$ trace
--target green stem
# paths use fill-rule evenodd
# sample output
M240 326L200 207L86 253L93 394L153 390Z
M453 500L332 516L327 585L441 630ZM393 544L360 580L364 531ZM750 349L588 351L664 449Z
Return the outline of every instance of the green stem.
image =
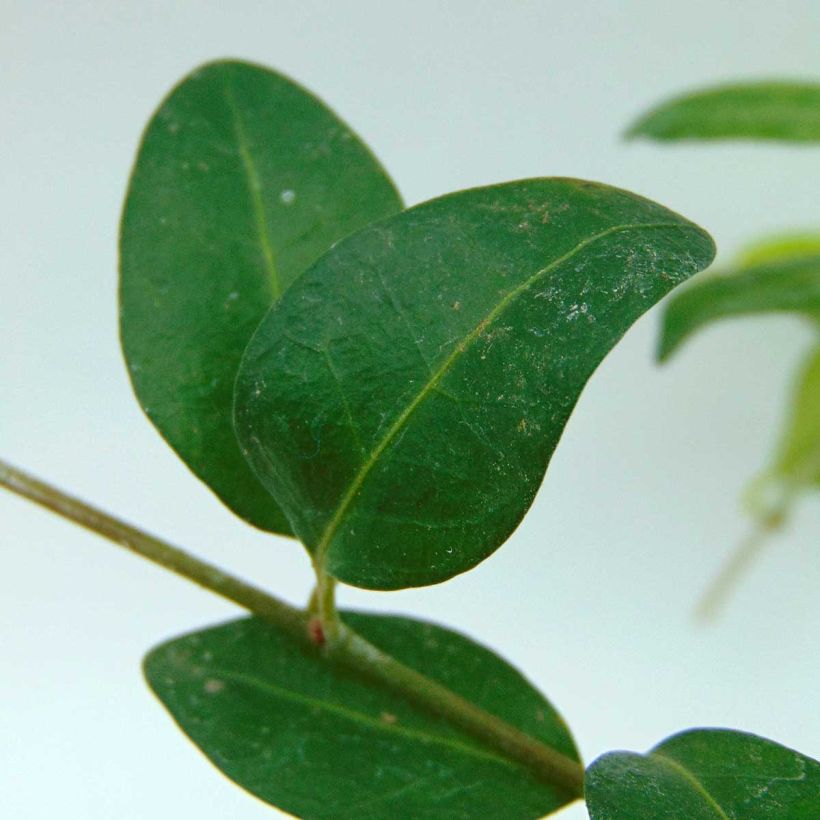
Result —
M531 736L489 713L440 684L384 653L345 625L341 623L336 643L330 647L329 654L356 668L365 669L370 677L380 681L427 710L446 719L510 758L522 763L541 779L564 789L573 797L581 797L583 793L584 768L580 763L541 743Z
M0 485L25 498L36 503L175 573L235 603L292 633L304 634L304 614L299 610L272 597L262 590L227 574L217 567L80 501L0 460Z
M336 579L330 576L323 570L315 565L317 581L309 609L317 619L321 627L322 640L331 644L337 639L341 625L335 601L335 595Z
M337 617L334 598L334 579L320 573L315 599L323 629L330 629L324 649L324 654L380 682L426 709L448 720L507 756L527 766L541 779L579 798L583 792L583 768L580 763L549 747L383 652L347 627ZM226 573L218 568L72 497L0 461L0 485L241 606L256 615L282 628L303 643L316 642L310 630L311 613L301 611L273 597L266 592Z
M714 620L729 598L739 581L760 554L769 541L771 536L780 526L780 522L763 521L741 542L699 601L695 611L696 618L705 622Z

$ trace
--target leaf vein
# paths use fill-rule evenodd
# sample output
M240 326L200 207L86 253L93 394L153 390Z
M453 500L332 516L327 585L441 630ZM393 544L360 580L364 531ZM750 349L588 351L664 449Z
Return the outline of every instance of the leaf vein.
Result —
M250 146L244 126L241 113L234 97L230 83L226 77L224 85L224 95L231 114L233 128L250 195L257 235L268 277L272 287L274 299L278 299L283 291L276 268L274 255L268 232L267 219L262 193L262 183L250 150Z
M405 727L383 721L341 705L318 699L239 672L215 668L209 670L209 676L227 681L231 681L260 690L274 697L307 706L388 734L394 734L423 743L429 743L447 747L462 754L486 760L512 768L518 768L513 762L490 752L457 739Z
M364 456L366 451L360 436L360 431L354 420L346 392L334 364L329 350L324 349L324 355L328 369L336 385L338 393L342 402L348 422L348 426L352 433L361 454Z
M643 224L629 224L613 226L589 237L564 254L533 274L522 283L510 289L489 312L455 347L412 400L406 406L373 449L342 496L315 549L315 562L318 567L325 567L328 549L350 506L370 473L383 453L400 435L416 410L436 388L462 354L484 333L491 323L501 315L506 307L543 277L594 243L610 235L631 230L675 227L670 223L647 223Z
M696 790L718 814L718 816L724 820L731 820L731 819L706 789L704 785L695 777L695 775L682 765L673 759L658 751L654 751L650 754L659 760L680 775L696 789Z

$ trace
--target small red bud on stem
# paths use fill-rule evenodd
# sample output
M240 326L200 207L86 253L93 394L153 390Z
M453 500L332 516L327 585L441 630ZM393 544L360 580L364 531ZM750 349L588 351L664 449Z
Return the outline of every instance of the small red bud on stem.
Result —
M307 626L308 635L312 643L318 646L323 646L325 643L325 635L321 620L317 617L309 619Z

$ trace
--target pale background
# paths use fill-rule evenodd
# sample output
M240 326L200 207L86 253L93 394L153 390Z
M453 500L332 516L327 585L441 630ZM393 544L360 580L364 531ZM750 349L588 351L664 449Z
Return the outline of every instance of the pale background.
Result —
M197 63L226 55L263 62L290 74L330 102L374 148L411 204L455 189L528 176L571 175L614 183L661 201L711 229L725 257L758 233L819 224L820 149L754 146L674 147L621 143L619 133L646 105L681 89L735 77L820 77L820 2L801 2L327 2L2 2L0 6L0 456L300 602L310 589L308 564L298 545L257 533L233 518L187 470L148 424L131 395L117 345L115 243L121 197L142 126L166 90ZM692 604L746 528L736 499L745 479L762 465L773 443L791 373L809 339L807 330L789 318L730 322L703 334L662 370L652 362L658 311L639 323L595 375L568 427L533 510L509 543L475 571L436 588L384 595L343 590L343 604L418 614L459 628L502 652L544 690L568 719L587 761L612 748L645 749L672 732L700 724L752 730L820 757L818 617L820 504L807 500L788 534L770 546L715 628L698 628L691 619ZM0 494L0 807L14 820L179 818L253 820L273 813L221 778L177 730L141 681L138 662L146 648L170 635L234 616L236 608L16 498ZM585 817L579 805L564 817Z

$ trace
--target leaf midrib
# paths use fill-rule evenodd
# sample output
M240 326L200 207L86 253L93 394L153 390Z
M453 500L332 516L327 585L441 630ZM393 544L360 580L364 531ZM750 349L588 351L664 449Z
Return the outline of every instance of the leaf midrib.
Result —
M315 548L315 564L324 570L328 550L348 510L365 481L381 456L409 420L415 411L435 389L458 359L493 322L516 297L528 289L540 279L594 243L616 233L639 229L651 229L680 227L674 223L645 223L613 226L589 237L509 291L483 319L462 339L393 423L362 465L343 496Z
M355 723L389 734L395 734L419 742L444 746L466 755L503 765L509 768L519 768L517 764L508 759L455 739L432 733L405 727L374 718L368 715L346 707L310 696L240 672L215 668L209 668L207 677L227 681L232 681L261 691L274 697L320 710Z
M650 753L652 758L654 758L663 765L665 765L688 782L707 802L717 813L722 820L732 820L729 816L722 808L693 773L677 761L658 751L654 751Z
M233 129L248 188L257 235L262 252L265 267L272 289L274 300L278 299L283 291L275 263L275 257L268 232L266 211L262 197L262 183L251 152L241 113L234 96L230 81L225 77L224 84L224 96L231 113Z

